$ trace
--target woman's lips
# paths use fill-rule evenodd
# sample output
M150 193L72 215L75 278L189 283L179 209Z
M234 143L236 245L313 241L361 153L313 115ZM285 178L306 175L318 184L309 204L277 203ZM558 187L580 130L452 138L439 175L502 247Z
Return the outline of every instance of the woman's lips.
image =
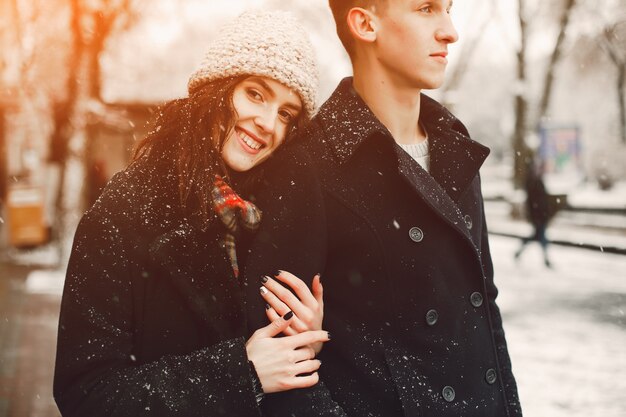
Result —
M235 132L238 140L243 149L248 153L253 155L257 154L267 145L244 129L239 128L235 128Z

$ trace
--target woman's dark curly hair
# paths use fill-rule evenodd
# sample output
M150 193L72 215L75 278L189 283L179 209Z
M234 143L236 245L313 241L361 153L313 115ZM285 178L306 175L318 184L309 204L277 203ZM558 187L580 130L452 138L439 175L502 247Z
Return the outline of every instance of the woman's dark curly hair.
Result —
M188 97L170 101L165 104L158 115L153 130L135 146L132 158L133 162L143 157L158 157L169 156L173 158L178 176L178 194L181 206L185 209L192 207L199 210L202 222L205 227L213 216L213 210L211 194L215 176L227 173L220 153L225 142L236 122L237 116L232 99L235 87L249 75L216 79L193 90ZM307 121L303 111L295 121L292 129L300 127Z

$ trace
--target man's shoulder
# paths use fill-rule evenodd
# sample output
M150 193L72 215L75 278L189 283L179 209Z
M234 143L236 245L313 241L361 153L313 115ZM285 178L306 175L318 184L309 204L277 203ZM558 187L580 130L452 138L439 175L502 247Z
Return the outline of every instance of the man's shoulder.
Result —
M328 152L328 143L325 136L323 126L314 119L305 126L293 133L289 141L277 151L272 159L279 160L283 163L292 162L290 163L311 164L315 165L325 157Z

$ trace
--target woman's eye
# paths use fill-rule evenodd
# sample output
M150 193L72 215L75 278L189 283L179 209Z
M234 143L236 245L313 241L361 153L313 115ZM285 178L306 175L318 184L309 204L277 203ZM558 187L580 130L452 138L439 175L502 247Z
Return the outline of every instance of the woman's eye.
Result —
M419 9L418 11L426 13L430 13L432 10L432 6L428 5Z
M247 91L247 95L251 98L258 101L261 101L263 98L262 94L258 91L254 89L248 89Z
M292 113L288 111L284 110L283 110L279 112L279 114L280 118L286 123L288 124L292 122L294 119L294 117Z

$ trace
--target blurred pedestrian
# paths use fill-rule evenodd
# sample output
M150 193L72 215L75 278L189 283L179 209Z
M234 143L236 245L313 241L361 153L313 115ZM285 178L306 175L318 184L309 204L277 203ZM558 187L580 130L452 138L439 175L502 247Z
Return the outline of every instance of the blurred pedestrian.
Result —
M449 46L459 39L450 16L452 1L330 0L338 34L351 59L354 76L344 79L301 134L303 138L286 146L267 164L267 187L258 199L268 220L261 225L244 270L248 291L249 321L256 324L264 306L254 297L258 275L282 266L304 278L319 270L324 277L325 301L324 328L330 331L334 339L320 354L324 365L319 384L307 389L289 391L266 397L262 406L269 415L323 416L332 415L367 416L520 417L521 411L499 310L495 300L497 295L483 207L479 170L490 150L472 139L462 122L423 91L437 88L443 84Z
M266 278L267 315L275 321L259 327L249 338L243 310L242 284L238 277L239 265L247 251L235 246L243 230L253 231L262 220L260 211L237 193L246 191L250 180L263 175L260 164L282 145L290 131L310 118L314 111L317 82L316 64L308 36L291 14L280 12L246 12L224 27L210 46L206 58L188 82L189 96L165 104L153 131L137 145L133 162L109 182L99 199L83 217L76 232L61 305L54 387L54 395L63 416L260 416L258 404L265 393L315 385L320 362L314 358L321 343L328 340L327 332L321 331L322 301L320 278L314 278L312 292L297 278L283 271L274 275L299 296L278 287L273 279ZM279 303L289 309L280 318L273 315Z
M550 218L550 204L549 197L543 179L544 163L531 163L527 168L527 172L525 180L526 202L526 214L533 228L533 232L530 236L522 238L520 247L515 253L514 257L517 261L528 244L533 241L536 241L542 246L545 267L551 268L552 266L548 256L548 241L546 237L546 231Z

